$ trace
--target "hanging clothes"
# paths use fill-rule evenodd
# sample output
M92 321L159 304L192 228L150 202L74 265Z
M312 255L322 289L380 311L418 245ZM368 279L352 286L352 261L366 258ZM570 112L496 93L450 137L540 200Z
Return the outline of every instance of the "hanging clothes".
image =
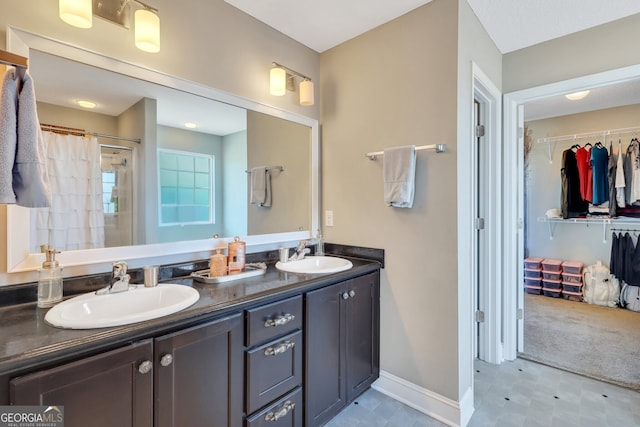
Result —
M593 182L592 169L590 161L591 156L590 151L592 147L590 143L582 147L578 148L575 154L579 175L580 189L582 199L591 203L593 191Z
M612 141L610 143L608 161L608 192L610 196L609 199L609 207L608 212L610 217L615 217L617 208L616 191L616 183L617 163L617 159L613 151Z
M629 204L633 203L640 200L640 146L637 141L633 144L631 155L631 191Z
M591 150L591 164L593 172L593 197L592 204L597 205L607 202L609 199L609 191L608 168L609 155L607 150L601 143L597 143Z
M624 160L623 162L624 155L622 149L621 141L619 139L617 159L616 163L615 184L615 197L616 203L618 208L626 208L625 193L626 183L624 169ZM611 194L611 200L613 197Z
M563 151L561 174L562 181L561 198L561 209L563 218L575 217L586 214L588 205L582 198L580 191L580 181L575 152L571 149Z
M623 165L625 181L625 204L629 206L632 204L631 195L633 187L633 170L634 160L639 150L638 142L637 138L633 138L627 148L623 161Z

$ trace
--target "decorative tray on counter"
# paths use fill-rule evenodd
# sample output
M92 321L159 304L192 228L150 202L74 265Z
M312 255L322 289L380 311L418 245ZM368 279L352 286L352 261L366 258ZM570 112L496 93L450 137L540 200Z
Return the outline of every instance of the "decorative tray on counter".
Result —
M224 276L214 277L210 277L210 273L209 269L192 272L190 275L194 280L205 283L210 284L224 283L225 282L242 279L254 276L265 275L268 266L264 263L253 263L245 265L245 271L235 272Z

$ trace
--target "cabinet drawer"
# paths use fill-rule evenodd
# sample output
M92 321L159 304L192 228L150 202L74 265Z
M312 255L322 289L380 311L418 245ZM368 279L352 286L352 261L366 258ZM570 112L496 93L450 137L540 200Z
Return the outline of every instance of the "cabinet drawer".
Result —
M301 328L302 322L302 296L295 297L247 310L246 313L247 318L246 327L246 346L250 347Z
M302 427L302 391L300 387L292 392L258 413L248 418L246 422L246 427Z
M275 340L246 352L246 379L247 383L246 404L246 413L250 414L298 386L302 385L302 334L299 330L294 333Z

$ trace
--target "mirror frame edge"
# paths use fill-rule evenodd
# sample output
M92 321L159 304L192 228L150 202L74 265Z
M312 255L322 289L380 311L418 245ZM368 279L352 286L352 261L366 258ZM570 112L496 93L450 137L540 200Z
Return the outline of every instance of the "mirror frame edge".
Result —
M6 47L9 51L29 58L29 49L41 50L71 60L110 70L161 85L295 122L311 128L311 228L307 231L277 233L242 237L247 244L247 252L277 248L281 243L313 238L313 230L319 229L320 208L319 197L319 125L318 120L225 92L217 89L160 72L132 63L113 58L37 34L7 25L6 38ZM66 251L58 257L61 263L66 267L96 265L110 262L119 259L150 259L166 255L194 254L212 250L221 244L233 241L233 236L217 239L209 239L108 248ZM17 227L7 227L7 273L20 273L38 270L44 258L43 254L29 253L29 216L23 213L29 209L7 204L7 224L17 224Z

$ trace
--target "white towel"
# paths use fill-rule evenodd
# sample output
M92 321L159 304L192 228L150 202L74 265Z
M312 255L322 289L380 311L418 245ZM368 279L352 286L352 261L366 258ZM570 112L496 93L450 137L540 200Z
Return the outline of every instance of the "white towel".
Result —
M5 204L12 204L16 202L15 194L13 190L13 184L12 173L15 160L17 141L17 114L18 90L16 80L16 70L12 67L8 67L4 75L0 92L0 199L0 203Z
M384 189L384 200L388 206L403 208L412 208L415 190L415 176L416 156L415 145L384 149L383 169Z
M27 207L49 207L51 198L46 166L46 155L44 143L37 114L36 99L33 82L27 70L25 71L18 97L17 146L15 164L13 170L13 187L16 197L17 204Z
M271 177L269 172L265 166L251 168L251 175L250 204L256 204L262 207L271 207Z

